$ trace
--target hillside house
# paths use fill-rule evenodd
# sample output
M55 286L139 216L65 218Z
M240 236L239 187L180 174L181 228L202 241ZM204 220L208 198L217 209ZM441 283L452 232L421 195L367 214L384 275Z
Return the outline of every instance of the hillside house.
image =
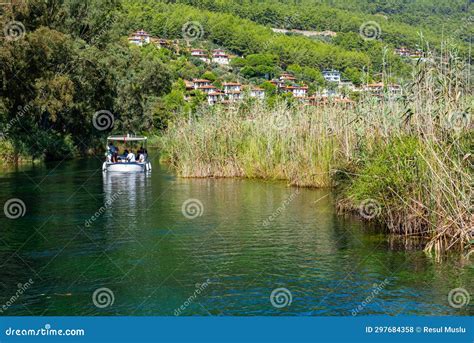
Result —
M203 85L198 88L198 90L202 91L202 92L207 94L215 92L219 91L218 90L215 86L211 85Z
M285 89L285 91L290 93L296 98L302 98L306 97L308 88L307 86L286 86Z
M186 91L189 91L195 89L194 87L194 83L193 82L188 80L184 80L185 86Z
M256 98L259 99L264 99L265 95L265 90L259 87L252 87L250 90L250 97Z
M323 106L329 103L328 97L326 96L318 96L315 95L305 98L306 105L313 106Z
M364 88L364 90L374 95L379 96L383 94L384 88L384 84L381 82L377 83L367 84Z
M211 86L212 84L210 80L204 79L193 79L192 81L194 89L198 89L205 86Z
M191 56L197 58L206 63L210 63L210 60L207 51L202 49L191 49Z
M278 90L284 89L285 87L285 82L282 80L275 80L275 79L268 82L272 83L275 87L277 87Z
M215 63L222 65L228 65L230 61L230 59L228 55L222 50L220 49L215 49L217 50L213 50L212 57L212 62Z
M339 71L335 70L324 70L322 73L326 81L331 82L335 82L339 83L341 80L341 74Z
M225 94L229 100L233 101L235 100L239 100L242 98L242 94L241 89L242 85L240 83L232 82L227 82L222 84L223 89Z
M288 81L289 82L293 82L297 80L297 78L293 76L294 75L287 73L285 73L280 75L279 80L284 82Z
M218 102L221 102L224 96L224 93L220 92L222 91L215 90L208 93L207 94L207 98L208 104L212 106Z
M151 39L151 37L147 32L142 29L142 30L137 31L134 33L130 35L128 39L129 43L134 44L138 46L142 46L145 44L146 44L150 43Z
M242 84L235 82L226 82L222 83L222 85L223 88L225 93L227 94L229 92L236 91L240 92L241 90Z

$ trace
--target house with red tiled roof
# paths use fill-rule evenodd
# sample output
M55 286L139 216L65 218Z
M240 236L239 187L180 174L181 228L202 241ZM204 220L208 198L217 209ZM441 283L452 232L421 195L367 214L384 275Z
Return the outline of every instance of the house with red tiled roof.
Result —
M306 86L299 86L295 85L297 86L286 86L284 87L284 91L291 93L294 97L301 98L306 97L308 89L308 87Z
M204 85L197 88L197 89L207 94L218 91L218 90L215 86L211 85Z
M142 46L145 44L146 44L150 43L151 39L151 37L147 32L142 29L131 34L128 39L129 43L134 44L138 46Z
M279 80L284 82L287 81L293 82L297 80L298 79L291 74L289 73L284 73L280 75Z
M377 83L373 83L365 85L364 90L371 93L375 94L379 94L383 93L384 88L384 84L383 82L379 82Z
M240 100L242 97L242 92L241 90L242 84L241 84L237 82L223 82L222 85L224 92L226 96L229 100Z
M191 56L197 58L206 63L210 63L210 61L209 56L207 51L202 49L191 49Z
M228 65L230 61L230 59L228 55L222 50L220 49L215 49L217 50L213 50L212 57L212 62L215 63L222 65Z
M194 82L188 80L184 80L186 90L193 90L194 88Z
M208 86L212 85L211 81L206 79L193 79L192 81L194 89L198 89L204 87L204 86Z
M218 90L217 90L207 93L207 100L209 105L213 105L217 103L222 101L224 96L224 93Z
M261 99L263 99L265 96L265 92L263 88L257 87L251 87L250 92L250 97Z

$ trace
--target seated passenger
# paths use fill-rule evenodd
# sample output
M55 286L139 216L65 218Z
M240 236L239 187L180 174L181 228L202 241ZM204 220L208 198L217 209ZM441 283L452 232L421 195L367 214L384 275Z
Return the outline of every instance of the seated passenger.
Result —
M132 152L128 153L126 156L126 160L129 162L136 162L135 158L135 154Z
M119 156L119 159L123 162L127 160L127 156L129 155L129 151L126 149L125 149L123 154Z

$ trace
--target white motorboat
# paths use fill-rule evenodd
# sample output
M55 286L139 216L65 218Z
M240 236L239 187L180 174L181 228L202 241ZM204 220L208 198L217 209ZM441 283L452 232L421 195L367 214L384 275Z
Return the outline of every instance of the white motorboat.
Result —
M107 147L106 160L101 167L104 172L146 172L151 171L152 168L151 163L148 158L147 145L147 137L143 136L135 136L127 134L123 136L109 136L107 139ZM141 145L136 155L132 153L131 155L129 154L119 155L117 149L114 144L116 142L127 147L130 147L130 149L134 146ZM125 151L129 152L126 148Z

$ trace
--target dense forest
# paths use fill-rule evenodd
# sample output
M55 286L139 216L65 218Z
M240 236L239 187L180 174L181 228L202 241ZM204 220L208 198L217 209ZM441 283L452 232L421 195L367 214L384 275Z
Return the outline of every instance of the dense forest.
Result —
M140 48L128 44L127 35L138 29L144 29L155 36L173 39L183 39L183 25L189 22L198 23L199 40L184 41L185 47L199 47L204 44L220 47L245 58L233 65L243 77L251 78L271 72L287 70L297 74L304 80L322 82L320 71L327 68L340 69L345 77L356 82L365 74L372 80L381 72L389 72L396 81L409 75L411 67L393 52L393 48L402 45L420 48L440 44L442 25L436 25L442 17L446 28L462 28L466 20L472 19L472 10L462 1L449 2L395 0L389 1L217 1L197 0L193 1L111 0L103 1L79 0L47 1L34 0L26 2L13 1L11 6L0 7L0 19L4 33L0 45L0 115L2 159L35 158L55 159L87 153L98 147L107 130L99 130L90 123L98 110L112 113L115 131L142 133L160 130L179 113L176 109L187 105L183 103L180 80L202 76L207 67L191 62L186 54L175 56L170 51L149 46ZM303 36L273 33L272 27L336 31L339 35L330 39L317 39ZM360 25L368 21L376 21L381 27L380 38L367 40L359 34ZM451 30L452 44L463 53L467 51L466 37L472 30L472 25L457 33ZM417 33L423 29L423 40ZM409 20L414 15L421 20ZM421 11L428 7L428 14Z
M182 3L199 7L215 12L221 12L232 13L239 16L267 26L291 29L316 30L331 30L340 33L358 33L361 25L368 21L376 21L380 27L380 38L386 43L415 47L420 44L420 35L434 46L439 46L442 40L449 37L456 41L462 48L466 52L474 31L474 10L469 5L470 1L456 0L451 1L419 0L395 0L391 1L383 0L355 0L351 1L337 0L282 0L278 1L264 0L259 1L247 0L240 1L224 0L175 0L170 3Z

